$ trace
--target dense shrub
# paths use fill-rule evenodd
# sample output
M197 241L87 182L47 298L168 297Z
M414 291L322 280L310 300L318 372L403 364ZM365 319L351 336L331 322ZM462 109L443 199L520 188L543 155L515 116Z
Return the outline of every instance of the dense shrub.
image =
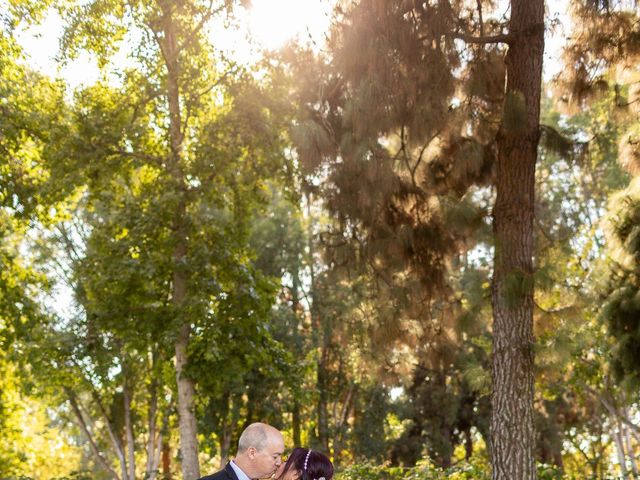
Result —
M413 468L395 467L382 465L358 464L339 469L335 480L461 480L465 479L482 480L490 480L491 476L488 462L480 458L475 458L470 461L465 461L445 470L438 468L427 462L421 462ZM538 471L538 480L574 480L564 476L556 468L546 465L540 465Z

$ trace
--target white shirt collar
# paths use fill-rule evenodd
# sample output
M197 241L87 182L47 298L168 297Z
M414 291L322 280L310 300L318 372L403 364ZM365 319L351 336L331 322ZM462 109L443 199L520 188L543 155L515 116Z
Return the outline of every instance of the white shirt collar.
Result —
M231 459L230 464L236 474L238 478L238 480L251 480L249 476L232 460Z

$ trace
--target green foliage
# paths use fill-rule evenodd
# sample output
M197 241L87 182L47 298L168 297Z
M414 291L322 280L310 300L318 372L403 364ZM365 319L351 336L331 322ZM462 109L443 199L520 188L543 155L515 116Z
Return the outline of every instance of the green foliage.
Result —
M390 407L390 402L386 389L379 385L375 385L366 389L362 389L358 398L359 404L355 409L361 413L355 419L353 435L353 453L355 458L362 458L371 461L384 462L388 449L387 440L385 437L385 430L387 418Z
M355 464L347 468L339 470L334 478L338 480L442 480L446 479L461 480L465 479L484 480L489 480L491 476L488 463L480 457L475 457L469 461L462 461L454 467L447 469L440 469L427 462L419 462L415 467L409 468L367 464ZM577 480L577 477L565 476L558 470L546 465L538 465L538 479L543 480Z
M619 379L625 379L631 385L640 385L640 365L637 360L640 356L640 338L638 338L640 313L640 195L640 179L636 178L626 190L619 193L611 199L609 213L609 238L611 242L609 249L612 260L606 293L606 301L601 312L616 342L613 351L613 370Z
M0 140L0 175L3 180L0 184L0 206L11 212L14 217L24 219L36 217L45 222L51 214L50 208L56 205L69 192L70 184L51 183L50 162L47 153L50 148L50 141L55 138L66 123L66 107L63 100L64 88L60 82L54 82L24 67L20 61L22 53L11 37L1 30L0 37L0 127L2 133Z
M20 371L21 365L9 361L4 353L0 353L0 478L11 478L15 475L26 474L39 478L51 478L71 471L78 466L81 456L81 449L73 441L60 423L55 421L47 407L49 398L41 399L27 396L23 377L24 373Z

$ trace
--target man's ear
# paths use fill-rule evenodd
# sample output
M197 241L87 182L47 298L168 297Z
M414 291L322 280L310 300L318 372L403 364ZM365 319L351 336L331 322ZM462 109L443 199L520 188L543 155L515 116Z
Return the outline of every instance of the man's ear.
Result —
M254 447L249 447L247 450L248 457L252 459L255 458L257 451L258 450Z

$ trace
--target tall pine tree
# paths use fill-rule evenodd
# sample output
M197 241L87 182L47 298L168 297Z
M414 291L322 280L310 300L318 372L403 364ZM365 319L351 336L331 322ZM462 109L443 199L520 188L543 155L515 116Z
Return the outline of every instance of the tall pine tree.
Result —
M493 326L491 453L494 479L535 479L533 405L533 317L534 177L540 127L539 122L542 65L544 44L544 1L511 0L508 19L496 10L493 2L408 1L364 0L348 3L338 10L327 57L321 54L315 68L309 66L311 57L303 57L305 69L300 73L302 113L293 135L303 164L316 183L319 177L327 206L341 222L341 244L350 246L349 260L376 273L382 282L405 304L429 306L429 299L446 288L445 281L450 257L466 250L483 212L473 201L481 197L482 187L490 187L495 194L492 206L494 259L492 284ZM416 315L426 316L426 310L410 309Z

